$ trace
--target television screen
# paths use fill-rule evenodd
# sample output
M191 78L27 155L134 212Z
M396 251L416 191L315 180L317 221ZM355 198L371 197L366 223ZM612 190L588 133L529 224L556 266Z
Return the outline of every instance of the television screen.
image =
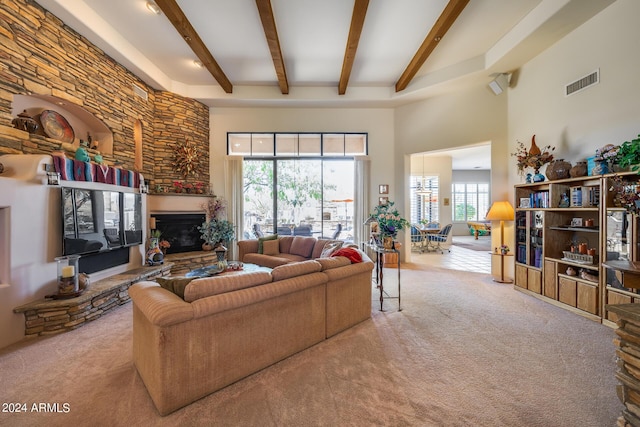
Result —
M124 230L125 245L129 246L142 244L142 198L140 194L130 193L122 193L123 198L122 209L123 226Z
M114 191L80 189L63 187L62 192L63 248L63 255L95 253L138 244L142 244L142 207L141 196L137 194Z

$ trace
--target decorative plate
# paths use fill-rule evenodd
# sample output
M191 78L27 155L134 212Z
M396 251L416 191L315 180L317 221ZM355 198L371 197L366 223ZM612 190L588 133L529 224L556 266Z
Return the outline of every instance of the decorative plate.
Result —
M45 110L41 113L40 118L43 128L43 129L48 137L62 141L62 142L73 143L75 136L74 132L72 128L64 117L58 113L52 110Z

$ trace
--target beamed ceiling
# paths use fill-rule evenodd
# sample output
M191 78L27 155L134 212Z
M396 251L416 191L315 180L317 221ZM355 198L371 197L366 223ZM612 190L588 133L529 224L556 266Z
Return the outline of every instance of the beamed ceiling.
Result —
M148 9L145 0L36 0L43 6L151 86L197 99L209 106L392 107L474 85L487 85L497 73L512 72L610 4L615 0L239 0L154 0L161 12L155 15ZM196 59L202 64L201 69L193 64Z

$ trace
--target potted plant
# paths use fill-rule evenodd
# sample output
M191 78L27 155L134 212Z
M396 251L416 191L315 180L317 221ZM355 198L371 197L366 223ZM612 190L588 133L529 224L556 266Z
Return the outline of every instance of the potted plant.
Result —
M198 229L201 234L201 238L214 249L218 246L231 241L235 239L235 228L233 224L227 220L214 218L204 222Z
M639 137L630 141L625 141L620 145L614 160L621 168L626 168L630 166L631 170L640 172L640 135L637 136Z
M385 204L376 206L374 212L371 216L372 220L378 223L378 229L383 245L387 249L393 249L393 240L397 237L397 233L410 225L408 221L400 216L398 210L394 208L394 202L390 201Z

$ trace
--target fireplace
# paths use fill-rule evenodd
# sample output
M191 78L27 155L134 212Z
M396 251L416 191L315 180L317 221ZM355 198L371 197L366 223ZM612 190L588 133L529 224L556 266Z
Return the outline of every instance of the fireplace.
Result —
M171 245L167 250L167 254L195 251L201 251L204 242L201 238L198 229L206 219L205 213L167 213L157 214L155 213L150 216L155 219L156 229L162 233L160 238L168 241Z

